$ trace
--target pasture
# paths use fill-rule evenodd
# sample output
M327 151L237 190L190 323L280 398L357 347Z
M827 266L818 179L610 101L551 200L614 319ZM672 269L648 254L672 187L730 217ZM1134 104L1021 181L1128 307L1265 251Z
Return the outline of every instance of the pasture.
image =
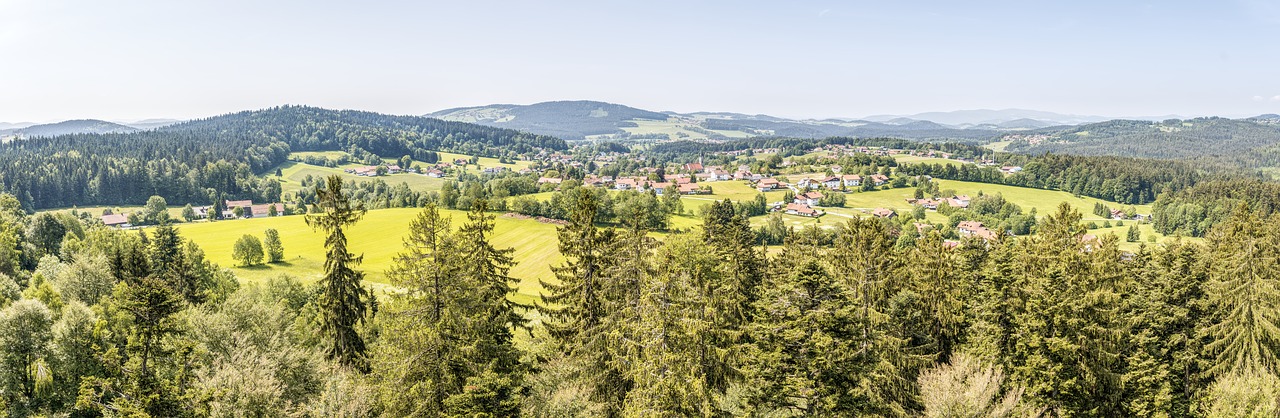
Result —
M205 252L210 261L231 269L244 282L262 281L283 274L294 276L305 282L317 281L322 275L325 257L324 234L305 225L305 216L292 216L178 224L179 234L197 243ZM510 275L521 280L516 301L532 302L541 288L537 280L552 277L550 266L563 260L558 251L555 226L535 221L509 218L498 214L491 242L496 248L514 248L513 257L517 263ZM364 255L364 261L358 268L365 272L367 281L382 289L392 284L385 271L393 264L393 257L403 249L403 240L410 222L421 209L384 209L369 211L364 218L347 231L351 252ZM231 256L233 243L245 233L261 237L268 228L277 229L285 249L285 262L249 267L238 267ZM466 222L466 213L461 211L441 210L451 216L455 228Z

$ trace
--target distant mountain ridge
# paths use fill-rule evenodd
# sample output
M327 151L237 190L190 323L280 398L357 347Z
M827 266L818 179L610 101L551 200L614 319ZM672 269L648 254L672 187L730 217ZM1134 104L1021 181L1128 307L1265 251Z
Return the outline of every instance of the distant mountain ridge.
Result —
M1274 152L1280 145L1280 118L1275 115L1263 115L1257 117L1241 119L1214 117L1187 119L1172 119L1155 122L1140 120L1114 120L1069 127L1059 127L1007 134L1003 138L1013 141L1006 147L1008 151L1037 154L1046 152L1082 155L1104 155L1174 159L1248 155Z
M50 137L75 134L93 134L126 133L139 131L138 128L101 120L89 119L82 119L78 120L71 120L49 124L33 125L21 128L4 131L0 131L0 137L20 138L43 137Z
M614 134L622 131L622 128L634 126L633 120L665 120L669 117L664 114L611 103L591 101L556 101L524 105L501 104L447 109L424 115L430 117L453 121L464 122L525 131L536 134L556 136L563 139L578 140L594 135Z
M1027 120L1036 121L1045 126L1064 125L1074 125L1099 122L1114 119L1109 117L1088 115L1076 115L1025 109L974 109L943 112L929 112L906 115L872 115L861 119L876 122L884 122L900 118L919 120L926 120L941 124L954 126L993 125L997 126L1012 121ZM1024 121L1022 125L1028 124Z

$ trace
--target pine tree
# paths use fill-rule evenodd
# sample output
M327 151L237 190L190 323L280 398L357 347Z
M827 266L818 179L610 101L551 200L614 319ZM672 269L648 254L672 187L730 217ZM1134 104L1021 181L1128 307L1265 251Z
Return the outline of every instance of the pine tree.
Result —
M452 416L508 416L518 401L524 370L519 361L520 354L513 344L515 329L529 329L520 310L529 308L518 304L509 299L516 291L518 280L510 276L509 272L514 263L511 256L513 249L496 249L488 240L494 229L494 216L486 213L487 203L484 199L474 202L466 224L459 229L457 235L465 262L459 272L469 291L464 320L467 326L462 337L466 343L458 354L471 366L465 392L451 396L445 402Z
M540 281L546 292L542 294L542 303L537 307L547 316L544 325L548 333L563 345L568 356L576 358L587 370L588 385L593 388L592 399L607 405L615 414L626 392L624 382L609 356L606 325L611 303L608 292L613 285L606 274L611 268L613 260L609 256L609 247L614 241L614 231L596 229L594 222L600 205L596 197L587 187L574 190L574 205L568 224L558 229L560 253L567 259L562 265L552 269L556 277L554 282Z
M358 222L366 212L362 203L352 204L347 196L343 194L341 177L333 175L327 178L325 189L316 189L317 202L313 207L312 214L306 218L306 223L314 229L321 230L328 234L325 243L327 250L324 276L320 279L321 291L318 301L323 317L321 333L326 356L344 365L364 371L367 367L365 356L365 343L356 326L365 322L367 313L367 304L372 295L362 286L363 272L354 270L353 266L360 264L363 257L348 252L345 228Z
M395 285L405 289L404 293L391 295L391 301L382 317L383 337L373 356L373 375L379 379L382 401L387 413L399 416L437 416L444 413L446 399L454 394L460 393L467 375L459 365L465 360L459 357L463 334L462 300L472 290L458 276L463 259L451 230L450 218L441 215L435 205L428 205L410 224L403 251L395 257L395 263L387 274Z
M1213 360L1208 372L1216 377L1230 373L1244 373L1252 370L1276 370L1280 365L1276 350L1280 349L1280 249L1280 234L1275 225L1280 218L1274 217L1266 221L1259 219L1242 204L1226 222L1216 227L1208 234L1210 279L1207 288L1208 301L1211 305L1211 324L1200 332L1212 341L1204 347Z
M698 334L708 329L704 304L692 284L707 281L706 276L715 274L717 260L711 255L699 250L703 245L701 240L688 234L669 237L657 251L652 269L645 271L638 290L640 295L629 321L622 325L624 348L619 355L625 366L626 379L634 386L628 391L623 416L707 416L714 410L703 376L706 372L696 356L700 351Z
M761 407L784 410L803 416L854 416L887 414L891 412L881 401L870 397L863 379L874 370L879 359L867 355L859 306L854 302L853 294L841 281L833 280L815 256L810 256L794 270L772 278L758 306L760 321L753 326L753 336L759 349L755 362L753 387Z

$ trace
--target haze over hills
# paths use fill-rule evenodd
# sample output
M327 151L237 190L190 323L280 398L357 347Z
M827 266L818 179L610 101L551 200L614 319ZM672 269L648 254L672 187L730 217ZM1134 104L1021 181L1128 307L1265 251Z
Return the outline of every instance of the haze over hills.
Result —
M0 131L0 137L10 138L48 137L75 134L97 134L134 132L141 129L106 121L90 119L72 120L49 124L33 125L20 128Z
M616 104L594 101L556 101L524 105L501 104L440 110L425 116L521 130L573 140L603 138L690 139L717 139L758 136L786 136L808 138L835 136L890 136L925 140L948 139L967 141L981 141L997 137L1000 131L1038 128L1065 124L1059 120L1077 120L1081 117L1029 111L1003 117L993 114L983 114L981 119L967 118L987 125L955 126L933 120L906 118L888 118L880 121L841 119L791 119L759 114L753 115L729 112L657 112ZM1042 116L1046 115L1062 116L1047 122L1015 116ZM946 120L960 120L954 117Z

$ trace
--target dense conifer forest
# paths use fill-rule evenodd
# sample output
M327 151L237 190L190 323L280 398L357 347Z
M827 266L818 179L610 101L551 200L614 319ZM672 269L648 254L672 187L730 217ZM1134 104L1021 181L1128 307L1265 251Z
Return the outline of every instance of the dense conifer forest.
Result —
M1231 416L1274 405L1279 286L1280 219L1258 215L1243 205L1206 233L1204 244L1181 242L1131 253L1118 251L1116 239L1086 240L1080 214L1066 206L1040 220L1032 237L966 241L952 250L932 231L903 246L886 224L872 218L842 222L829 232L812 227L797 231L774 253L759 247L743 213L727 200L708 207L701 227L656 241L643 221L597 226L598 199L585 188L575 189L569 222L559 228L560 262L533 307L512 303L511 250L490 243L494 219L481 201L458 226L429 205L414 220L390 274L400 291L380 294L363 285L358 255L347 253L344 229L359 221L363 208L342 197L341 182L331 182L308 220L329 246L325 278L310 286L286 276L260 283L239 283L169 225L141 232L110 229L72 213L27 215L13 196L0 196L0 331L0 403L8 416L988 416Z
M174 204L209 204L224 197L277 201L272 187L254 176L287 160L290 151L347 151L351 153L412 157L418 161L433 161L435 151L452 151L492 156L510 156L538 149L560 150L568 147L563 140L508 130L420 117L392 116L356 111L336 111L300 106L288 106L257 111L248 111L173 125L150 131L118 134L83 134L13 141L0 145L0 165L12 168L0 174L0 189L17 197L26 210L97 205L139 205L155 194Z
M31 169L4 171L0 196L0 417L59 416L205 417L596 416L1177 417L1227 417L1276 413L1280 340L1280 220L1277 184L1194 161L1163 161L1101 156L1015 155L959 144L848 138L759 138L715 143L669 142L636 148L645 157L599 169L592 157L634 150L614 143L572 150L560 139L433 119L298 107L217 116L146 132L40 138L0 144L0 163ZM681 195L582 187L587 174L611 176L697 161L731 162L729 154L762 147L779 150L766 159L747 158L749 169L775 170L784 157L807 164L807 152L830 145L878 147L943 153L1021 166L1017 174L971 164L899 164L891 156L853 155L834 160L853 172L895 174L893 188L916 187L917 197L939 194L934 178L1058 190L1130 204L1151 204L1155 231L1191 237L1123 252L1115 235L1091 236L1081 214L1065 203L1050 213L1025 212L998 194L974 196L966 209L938 208L950 223L980 221L1009 232L984 241L879 218L824 218L821 225L788 226L778 213L753 226L750 218L768 213L767 199L720 200L698 209L698 226L671 228L672 215L685 212ZM324 271L315 282L285 275L248 283L212 261L168 220L165 204L218 202L226 198L280 199L280 185L262 174L298 151L338 151L375 158L404 155L425 162L448 150L505 158L558 151L587 164L544 166L542 174L458 174L430 193L376 179L358 184L335 177L304 179L292 207L324 241ZM533 260L551 267L532 303L517 303L514 249L494 245L496 211L555 219L560 260ZM420 207L380 290L364 280L368 272L348 233L371 208ZM142 204L141 230L113 229L82 211L36 212L32 209L83 204ZM264 244L246 234L234 257L245 267L286 258L279 234L269 229ZM535 181L553 171L562 180L552 185ZM441 209L466 210L466 217L453 218ZM1091 215L1109 216L1101 202Z

